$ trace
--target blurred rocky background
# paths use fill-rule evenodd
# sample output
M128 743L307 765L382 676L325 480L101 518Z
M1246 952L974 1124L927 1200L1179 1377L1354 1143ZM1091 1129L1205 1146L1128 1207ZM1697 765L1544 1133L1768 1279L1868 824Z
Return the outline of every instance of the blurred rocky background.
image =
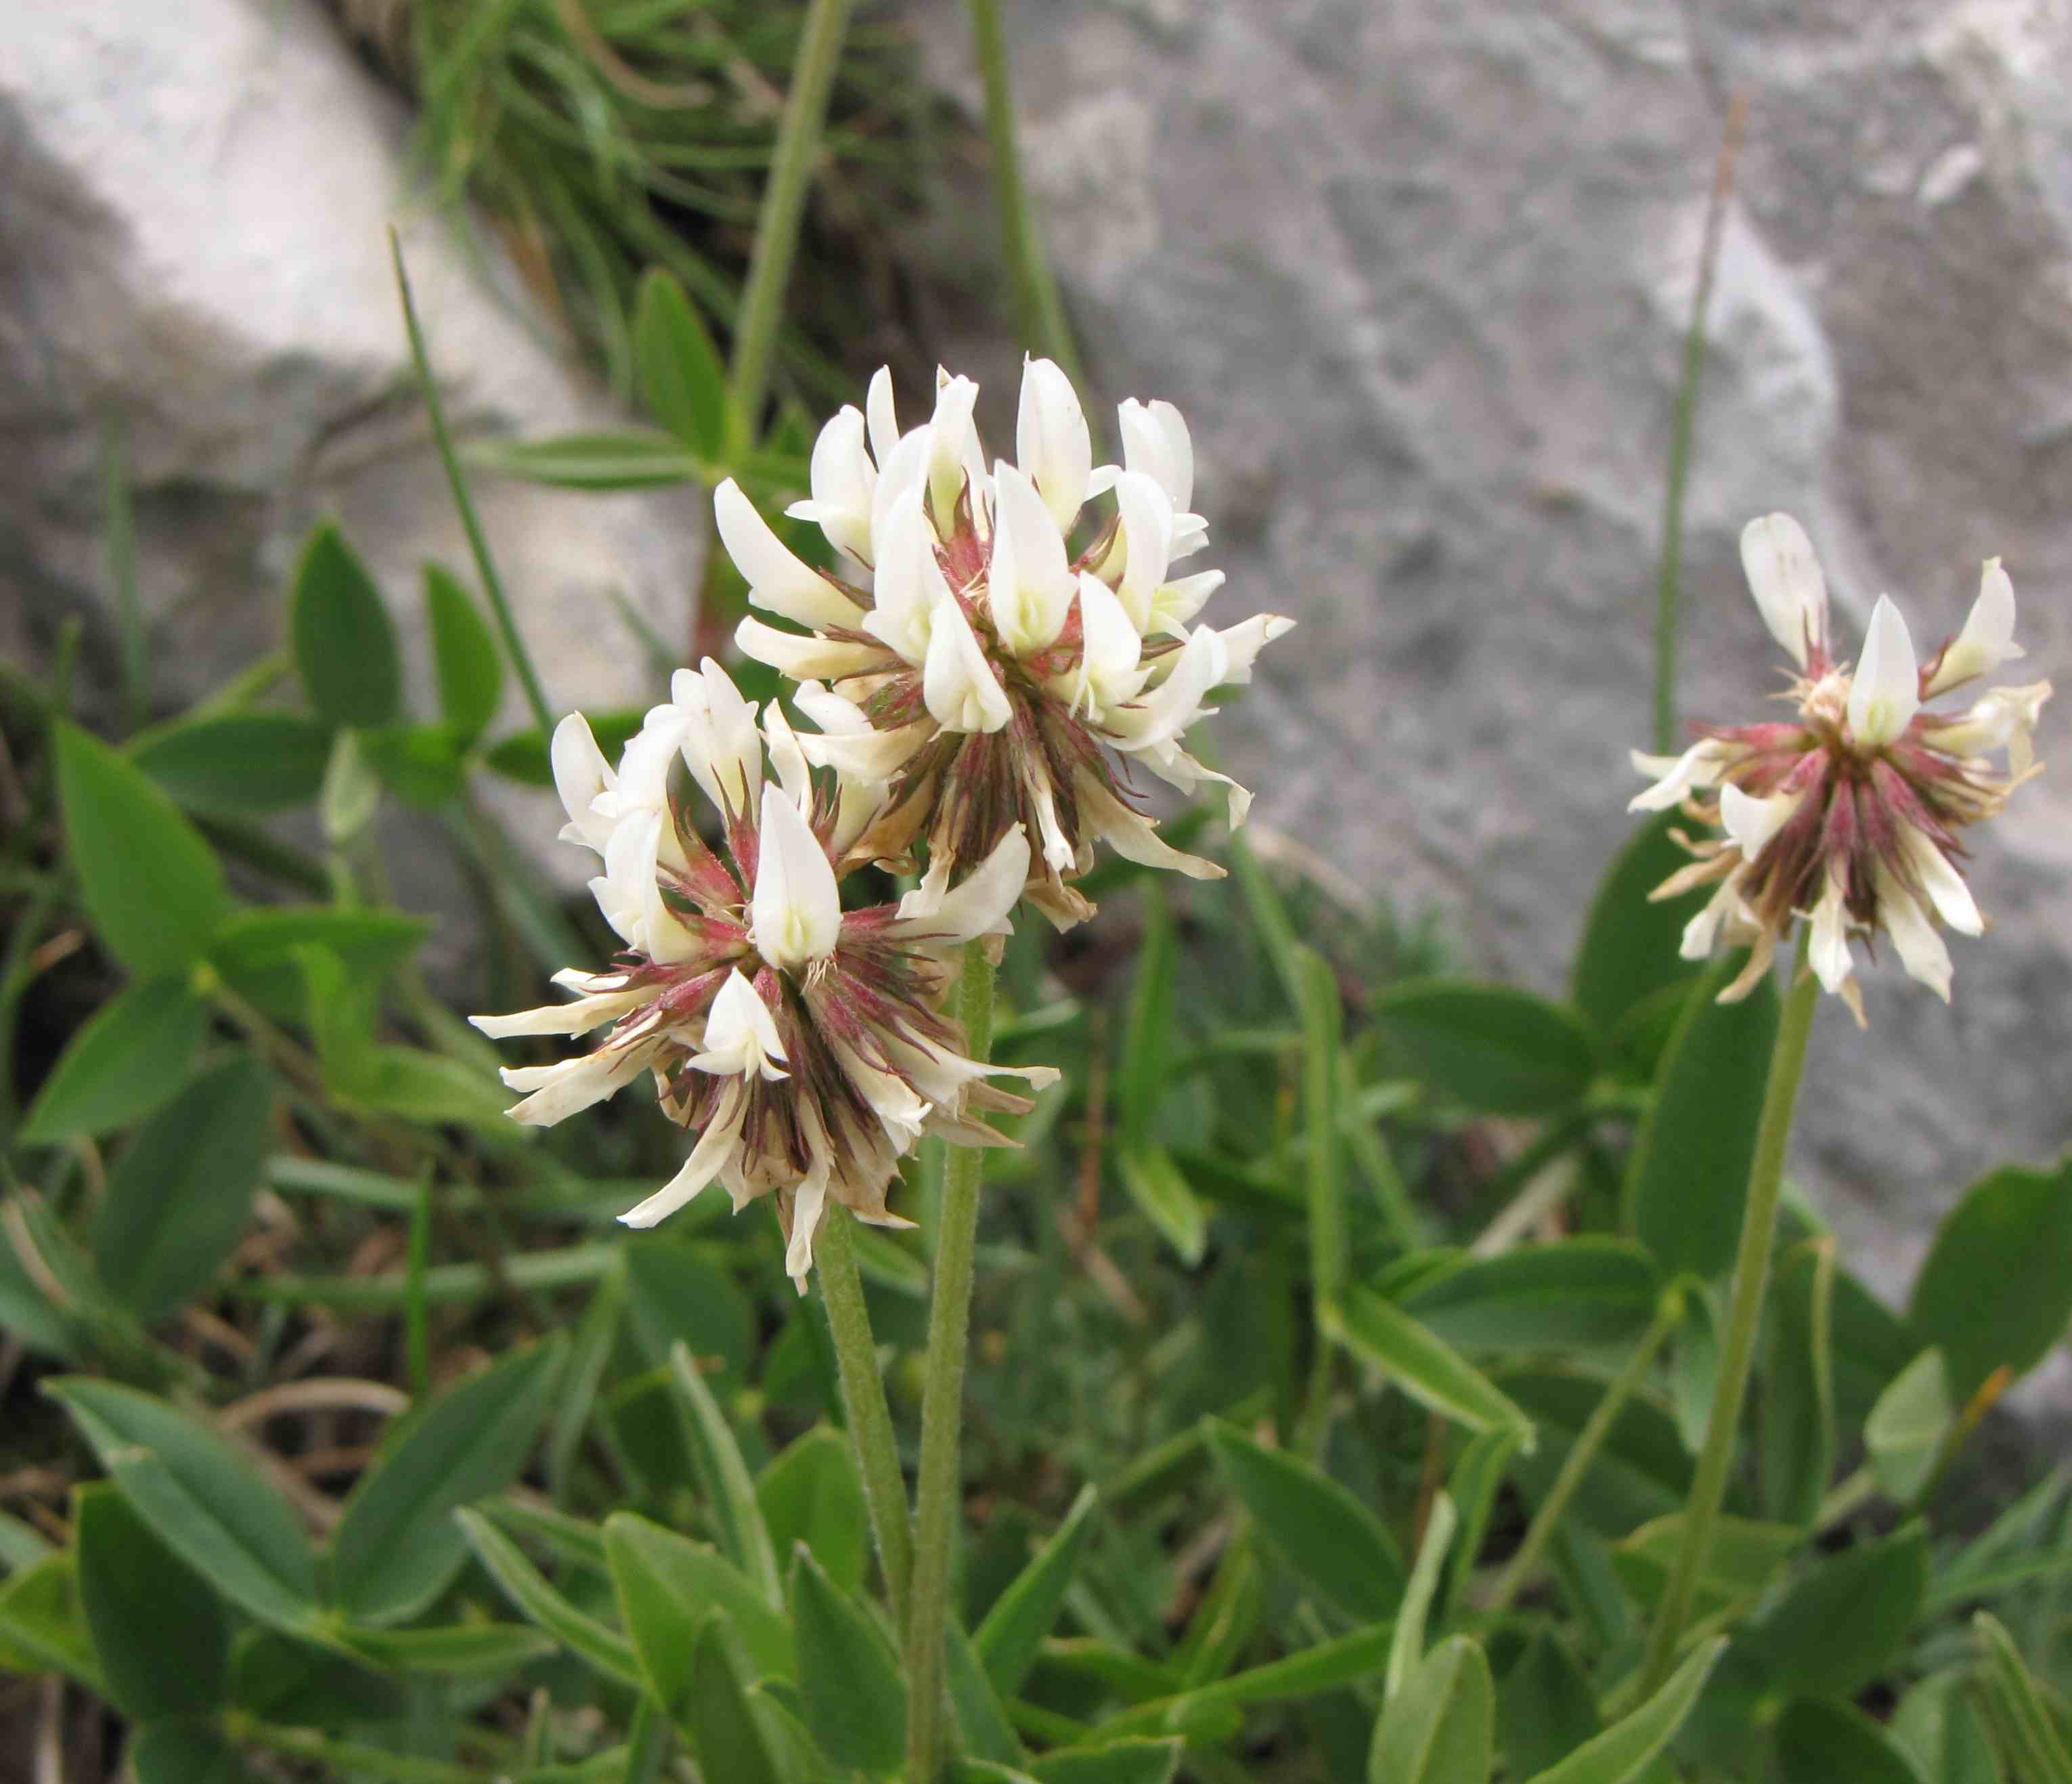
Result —
M1822 546L1846 637L1889 588L1926 645L1962 621L1984 554L2003 554L2024 602L2025 680L2072 666L2072 10L2062 0L1591 0L1471 6L1340 0L1030 0L1009 11L1030 174L1095 398L1170 397L1194 426L1201 509L1244 608L1276 607L1302 621L1222 727L1231 765L1259 793L1258 818L1408 912L1433 905L1482 968L1556 986L1601 867L1627 830L1628 748L1647 741L1652 587L1673 400L1717 141L1734 98L1749 120L1720 261L1688 502L1685 712L1741 719L1775 686L1775 661L1743 591L1733 541L1749 515L1790 508ZM137 558L161 697L191 698L278 642L282 586L310 521L335 512L411 625L421 561L466 562L414 393L388 264L388 225L400 222L441 379L463 431L520 437L617 425L613 340L508 209L460 228L428 198L405 4L292 0L76 0L16 20L0 87L0 653L40 662L64 613L102 611L102 442L121 416L137 506ZM1799 1144L1800 1174L1872 1280L1900 1285L1955 1190L2002 1156L2049 1157L2072 1138L2072 805L2050 777L2025 791L1981 848L1975 884L1998 933L1958 943L1954 1008L1884 973L1868 987L1869 1034L1827 1008ZM927 178L878 208L839 185L802 274L820 325L788 372L808 401L889 354L918 378L932 356L989 377L984 422L1005 439L1014 371L960 8L913 0L861 14L921 85L852 134L926 138ZM554 697L569 704L638 704L653 677L615 593L668 641L690 636L705 538L694 493L598 496L482 480L484 518ZM714 89L753 111L753 58L716 57ZM2057 710L2038 740L2062 783L2067 719ZM107 661L105 623L88 633L88 674Z

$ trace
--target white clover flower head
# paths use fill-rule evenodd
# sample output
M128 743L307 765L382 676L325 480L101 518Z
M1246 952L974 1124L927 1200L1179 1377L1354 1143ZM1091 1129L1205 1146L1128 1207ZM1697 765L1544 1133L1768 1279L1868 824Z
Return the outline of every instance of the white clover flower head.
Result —
M1752 521L1741 535L1742 559L1758 610L1798 669L1790 696L1799 709L1794 719L1735 727L1709 727L1679 757L1633 755L1635 766L1655 781L1630 803L1633 810L1679 810L1720 834L1681 837L1695 859L1655 891L1657 899L1711 885L1714 894L1684 933L1684 958L1704 959L1720 939L1752 948L1747 967L1721 995L1723 1002L1746 995L1761 979L1798 918L1809 922L1809 966L1822 985L1864 1020L1851 941L1887 936L1908 974L1949 999L1953 964L1937 924L1971 936L1985 926L1960 871L1960 830L1998 814L2012 789L2038 771L2029 740L2050 685L1992 689L1963 714L1938 715L1924 705L2018 657L2012 586L1997 558L1985 562L1979 596L1962 631L1922 665L1897 606L1881 594L1853 667L1831 657L1827 585L1803 527L1779 513ZM1987 757L2004 751L2008 772L1996 775Z
M758 607L804 632L746 619L736 636L744 653L814 688L800 708L821 728L796 740L808 760L883 792L882 808L844 856L906 866L923 840L932 867L985 861L1017 825L1036 845L1027 894L1060 927L1089 915L1092 906L1071 883L1089 870L1099 841L1137 862L1207 878L1222 870L1168 847L1128 797L1129 763L1189 792L1216 776L1186 752L1183 737L1218 688L1248 681L1259 650L1293 622L1264 614L1222 631L1194 624L1223 572L1174 575L1174 563L1207 544L1207 524L1191 511L1194 458L1186 422L1170 403L1125 402L1117 412L1124 465L1094 467L1088 426L1067 378L1050 361L1026 362L1017 421L1016 460L986 463L972 417L977 386L941 371L929 421L901 433L888 371L873 377L863 411L845 408L824 428L812 456L812 497L788 512L820 525L843 565L840 577L813 571L780 543L731 480L715 492L718 529ZM1249 795L1227 781L1231 822L1242 822Z
M902 1156L927 1134L968 1146L1004 1143L979 1113L1026 1110L1029 1102L983 1082L1000 1075L1047 1083L1055 1073L986 1065L967 1057L962 1028L939 1007L963 943L1003 933L1028 871L1029 843L1018 825L955 887L947 859L898 904L844 912L834 862L884 804L884 785L813 768L774 704L762 727L724 671L708 659L698 672L681 671L615 767L606 764L580 715L565 719L554 736L551 761L570 822L562 836L602 855L606 871L591 883L601 908L627 947L608 971L557 974L574 1001L474 1022L491 1037L607 1032L592 1051L552 1065L506 1069L504 1082L525 1094L510 1112L521 1123L550 1125L607 1098L645 1071L653 1073L665 1112L700 1135L681 1171L622 1218L635 1227L651 1226L718 1180L738 1208L770 1195L787 1238L787 1269L803 1289L817 1226L830 1198L875 1225L905 1225L885 1201ZM817 688L806 704L831 735L878 735L841 697ZM710 847L671 783L678 760L718 818L722 846Z

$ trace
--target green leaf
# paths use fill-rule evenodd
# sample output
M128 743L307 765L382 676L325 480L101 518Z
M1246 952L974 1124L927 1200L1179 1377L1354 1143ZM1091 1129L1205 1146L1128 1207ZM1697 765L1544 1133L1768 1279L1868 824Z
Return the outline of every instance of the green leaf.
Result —
M757 1716L726 1640L722 1617L708 1617L698 1638L683 1726L702 1777L719 1784L782 1784L786 1774L775 1757L774 1735Z
M1133 1202L1172 1247L1186 1267L1198 1266L1207 1250L1207 1213L1188 1185L1170 1153L1161 1146L1151 1145L1121 1153L1118 1161L1121 1180Z
M1653 1318L1661 1289L1660 1276L1648 1252L1631 1242L1595 1234L1548 1244L1522 1246L1490 1258L1461 1257L1420 1278L1400 1296L1401 1305L1434 1335L1463 1350L1564 1349L1593 1345L1622 1346L1637 1340Z
M1690 1654L1659 1691L1620 1721L1530 1781L1530 1784L1625 1784L1637 1778L1674 1737L1696 1701L1709 1674L1727 1644L1719 1637Z
M1776 1726L1775 1746L1782 1784L1923 1784L1913 1766L1874 1722L1851 1706L1803 1700L1789 1705Z
M357 730L343 727L332 732L332 746L318 802L319 826L325 843L334 850L350 847L366 832L379 813L383 787Z
M294 658L306 697L317 713L332 726L369 727L385 724L399 716L401 674L394 628L381 596L362 562L345 542L335 522L325 521L314 530L305 547L290 595L290 628Z
M1696 1585L1695 1615L1701 1617L1749 1603L1767 1590L1786 1562L1807 1539L1806 1531L1797 1525L1762 1522L1721 1514L1716 1520L1706 1562ZM1658 1603L1682 1545L1685 1514L1679 1512L1651 1521L1626 1537L1612 1551L1614 1567L1622 1581L1642 1605L1651 1607Z
M478 442L468 447L465 457L474 466L516 480L556 487L597 491L631 490L668 487L705 480L709 469L705 462L664 433L628 431L619 434L570 434L532 442Z
M161 1723L138 1731L128 1755L138 1784L253 1784L255 1775L220 1731L205 1724L181 1721Z
M1833 1242L1824 1238L1803 1242L1779 1259L1767 1320L1768 1355L1760 1406L1759 1485L1764 1514L1778 1522L1811 1525L1833 1474L1836 1448L1832 1358Z
M45 1671L63 1673L104 1698L109 1694L82 1604L76 1551L59 1551L11 1576L0 1588L0 1669L34 1675Z
M718 1361L721 1382L738 1386L753 1366L757 1355L756 1311L728 1271L717 1265L705 1252L666 1234L646 1234L627 1247L625 1261L630 1292L629 1312L634 1336L656 1366L666 1364L672 1345L681 1341L701 1362Z
M1499 1745L1511 1775L1527 1778L1564 1758L1599 1733L1601 1726L1593 1691L1561 1640L1552 1630L1536 1629L1498 1686L1496 1708Z
M995 1689L1003 1696L1011 1696L1020 1689L1059 1612L1090 1528L1098 1496L1092 1485L1083 1487L1059 1527L995 1602L973 1636L973 1647Z
M140 1320L164 1318L205 1293L249 1222L252 1196L260 1185L272 1141L270 1086L265 1071L253 1059L240 1055L202 1075L138 1131L121 1156L109 1178L95 1243L95 1263L102 1282Z
M220 864L201 835L158 787L122 755L76 727L61 722L55 727L58 782L68 853L79 879L82 898L106 946L131 973L143 979L183 970L199 958L232 908Z
M434 666L442 717L463 745L472 742L493 718L501 701L505 670L493 634L475 601L454 576L436 564L425 566L425 592L431 628Z
M364 762L380 784L409 805L421 810L433 810L458 797L467 785L466 740L446 724L422 725L404 722L368 730L357 734Z
M331 1543L332 1568L340 1607L361 1622L380 1624L406 1621L428 1609L458 1573L468 1555L467 1539L450 1514L455 1508L501 1492L516 1481L536 1445L561 1370L566 1345L559 1334L517 1352L442 1395L391 1429L374 1464L362 1474L347 1500Z
M222 1592L261 1621L290 1630L307 1629L317 1619L317 1560L297 1513L240 1450L176 1407L143 1392L110 1382L76 1376L46 1380L43 1388L61 1403L136 1510L174 1553Z
M700 458L717 462L724 454L728 435L728 399L726 370L704 323L672 274L653 266L642 277L636 296L633 332L634 359L640 395L652 416Z
M347 1721L399 1721L407 1712L408 1700L403 1683L372 1669L330 1641L300 1640L271 1629L249 1628L241 1633L232 1646L230 1691L236 1708L273 1721L309 1726L335 1726Z
M1384 1701L1392 1700L1418 1665L1424 1649L1426 1622L1457 1526L1457 1514L1449 1496L1441 1491L1435 1498L1396 1623L1383 1683Z
M41 1145L76 1136L97 1136L128 1125L162 1105L183 1082L200 1049L206 1027L205 1012L183 974L131 984L104 1005L70 1038L27 1114L19 1137L26 1143Z
M392 969L413 956L430 931L430 921L394 911L286 905L241 912L223 927L210 948L210 961L234 990L274 1017L300 1023L305 1017L306 1003L298 951L314 944L338 957L349 982L364 987L378 984Z
M1880 1675L1904 1650L1910 1626L1921 1607L1927 1584L1929 1563L1926 1532L1914 1523L1883 1539L1868 1541L1825 1559L1793 1584L1749 1629L1749 1645L1780 1686L1800 1696L1848 1698Z
M785 1599L774 1554L738 1440L687 1347L679 1341L671 1353L671 1375L689 1414L684 1428L693 1462L726 1553L775 1607L781 1607Z
M220 1604L204 1581L169 1551L112 1484L96 1483L77 1490L76 1523L80 1599L112 1701L133 1721L206 1713L224 1700L228 1678L229 1634Z
M1629 1157L1624 1192L1626 1222L1669 1275L1687 1271L1708 1280L1730 1267L1736 1248L1780 1007L1774 983L1767 978L1738 1003L1720 1004L1716 995L1740 970L1742 956L1732 954L1706 974L1684 1009L1661 1060L1654 1094Z
M1174 989L1175 950L1170 908L1163 888L1153 879L1145 880L1141 895L1143 923L1116 1081L1122 1149L1125 1156L1149 1147L1153 1136L1155 1116L1167 1090Z
M1628 1400L1615 1419L1570 1506L1570 1520L1610 1538L1620 1538L1642 1523L1680 1510L1690 1491L1693 1464L1668 1413L1638 1394ZM1604 1396L1605 1383L1602 1377L1548 1370L1507 1371L1500 1377L1504 1389L1521 1407L1544 1440L1536 1451L1513 1465L1520 1488L1536 1503L1544 1498L1564 1458Z
M1281 1702L1330 1691L1369 1678L1384 1665L1392 1636L1389 1625L1379 1624L1321 1643L1281 1660L1231 1676L1178 1695L1153 1700L1100 1724L1097 1732L1105 1738L1130 1733L1157 1732L1182 1727L1193 1717L1255 1704Z
M1597 1073L1597 1057L1588 1028L1570 1010L1527 992L1501 986L1424 979L1392 986L1373 999L1372 1011L1395 1048L1416 1075L1474 1110L1495 1114L1533 1116L1561 1114L1581 1101Z
M798 1671L791 1631L784 1617L767 1603L743 1575L709 1545L692 1540L629 1512L616 1512L606 1521L605 1551L623 1618L643 1669L664 1704L680 1706L689 1687L698 1635L705 1618L716 1610L722 1614L754 1677L795 1679Z
M1023 1757L1021 1745L972 1642L953 1617L945 1620L945 1683L963 1746L975 1759L1008 1765L1018 1765Z
M1908 1317L1920 1344L1940 1346L1949 1364L1952 1396L1967 1403L1996 1370L2005 1367L2016 1378L2025 1374L2063 1337L2072 1315L2072 1157L2051 1172L2005 1166L1973 1185L1946 1218L1915 1282Z
M339 1632L339 1639L372 1664L395 1671L487 1679L500 1679L532 1661L557 1652L557 1642L542 1629L528 1625L481 1621L449 1626L398 1630L349 1626Z
M1892 1742L1909 1757L1926 1784L2004 1784L1983 1723L1970 1698L1968 1683L1962 1673L1950 1671L1919 1681L1903 1697L1889 1724Z
M130 760L183 808L208 816L242 817L309 805L318 797L331 750L331 727L306 714L250 711L187 720L132 744Z
M1336 1337L1356 1354L1383 1370L1394 1382L1420 1403L1474 1432L1516 1428L1524 1433L1524 1449L1531 1449L1531 1421L1521 1408L1452 1349L1397 1307L1355 1285L1347 1290L1344 1305L1326 1316Z
M1942 1351L1931 1346L1907 1366L1877 1400L1863 1429L1872 1472L1881 1491L1901 1505L1911 1504L1925 1489L1933 1477L1959 1414L1951 1392L1948 1368Z
M1355 1618L1375 1622L1394 1615L1404 1594L1404 1569L1394 1542L1375 1515L1339 1484L1297 1455L1264 1448L1232 1425L1213 1419L1203 1422L1207 1440L1226 1479L1263 1532L1305 1581Z
M551 789L553 785L549 755L550 740L536 727L507 736L489 748L483 759L486 765L500 775L523 785ZM639 731L645 718L641 711L630 709L614 711L587 713L585 716L602 753L615 760L627 740Z
M1590 908L1575 961L1571 983L1573 1004L1605 1035L1613 1035L1644 1004L1666 992L1688 991L1697 970L1679 956L1682 930L1707 896L1702 890L1657 903L1650 900L1655 889L1693 859L1670 833L1689 822L1674 810L1652 814L1636 830L1614 859ZM1645 1058L1634 1062L1645 1069Z
M545 1580L518 1548L480 1513L463 1509L454 1513L478 1558L520 1611L607 1680L638 1688L644 1683L633 1646L622 1635L576 1608Z
M1498 1494L1528 1428L1508 1428L1473 1436L1462 1448L1449 1476L1446 1492L1459 1511L1460 1531L1446 1591L1445 1605L1449 1609L1458 1604L1469 1583L1482 1547Z
M880 1774L897 1769L902 1757L907 1694L891 1646L868 1614L830 1581L803 1544L794 1553L791 1596L798 1649L800 1683L807 1725L820 1748L838 1765Z
M1972 1618L1972 1628L1984 1652L1983 1704L1999 1745L2004 1735L2007 1750L2002 1753L2023 1784L2072 1784L2072 1757L2049 1706L2004 1626L1988 1613L1980 1611Z
M1030 1762L1026 1774L1039 1784L1169 1784L1178 1768L1185 1743L1178 1737L1162 1739L1134 1737L1103 1745L1063 1749Z
M799 1543L804 1543L838 1588L853 1595L862 1589L869 1559L867 1509L850 1442L839 1430L822 1423L796 1440L764 1467L756 1482L756 1499L775 1553L789 1553Z
M1441 1643L1417 1667L1384 1709L1376 1728L1368 1766L1368 1784L1485 1784L1490 1775L1493 1750L1494 1694L1488 1665L1479 1646L1466 1636L1455 1636Z

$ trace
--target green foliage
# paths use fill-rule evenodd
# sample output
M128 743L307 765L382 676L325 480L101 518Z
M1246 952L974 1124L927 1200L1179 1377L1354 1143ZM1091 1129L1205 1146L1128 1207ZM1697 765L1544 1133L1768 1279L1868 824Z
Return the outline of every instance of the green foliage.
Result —
M2063 1335L2072 1316L2072 1160L2053 1172L2004 1167L1972 1186L1952 1208L1917 1277L1909 1310L1909 1321L1920 1341L1940 1347L1948 1366L1951 1392L1960 1401L1970 1399L1996 1370L2016 1378L2029 1371Z

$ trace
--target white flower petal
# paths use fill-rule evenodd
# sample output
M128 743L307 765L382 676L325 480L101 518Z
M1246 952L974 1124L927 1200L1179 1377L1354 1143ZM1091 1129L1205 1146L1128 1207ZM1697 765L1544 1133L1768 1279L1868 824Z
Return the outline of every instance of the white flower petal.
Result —
M500 1074L508 1087L530 1094L506 1112L512 1119L524 1126L550 1126L608 1098L646 1068L648 1050L639 1048L608 1049L545 1067L506 1069Z
M1032 479L1059 534L1068 534L1087 496L1092 472L1092 445L1088 425L1068 377L1049 359L1026 359L1018 406L1016 452L1021 470Z
M1754 862L1777 832L1799 810L1802 798L1800 794L1785 793L1760 798L1749 795L1731 782L1720 789L1721 825L1747 862Z
M875 608L863 620L863 628L911 664L919 665L926 660L932 616L938 604L950 599L948 586L935 554L935 540L923 510L922 490L916 484L900 496L888 511L878 536L880 559L875 582Z
M550 745L550 762L557 791L570 821L561 837L590 847L602 855L614 827L613 822L593 811L594 801L615 785L615 777L596 743L586 717L579 712L570 712L556 727Z
M1899 825L1899 843L1904 859L1943 921L1959 933L1975 937L1984 933L1984 923L1963 876L1931 838L1913 825L1903 822Z
M1656 782L1629 801L1628 811L1655 811L1677 806L1694 789L1715 785L1730 755L1718 740L1705 739L1693 744L1679 756L1673 758L1655 756L1637 751L1630 752L1630 760L1638 772L1659 777Z
M911 491L925 498L927 471L932 449L932 431L923 425L897 441L890 453L880 455L878 481L873 501L872 525L874 558L881 576L887 554L886 529L894 507Z
M782 970L831 954L839 939L841 917L838 881L822 846L796 808L774 786L765 786L762 803L757 875L750 910L751 937L765 962Z
M1994 671L2004 662L2025 656L2025 650L2013 641L2016 605L2012 584L1998 557L1984 561L1979 592L1960 635L1949 645L1922 696L1930 699L1967 681Z
M1017 822L997 843L984 861L954 888L945 889L950 865L947 857L932 864L920 887L902 896L890 933L896 936L935 936L961 943L983 935L1011 933L1008 918L1026 882L1031 854L1023 826Z
M1730 882L1720 887L1702 909L1687 923L1679 940L1679 957L1688 961L1703 961L1712 953L1719 927L1739 899L1738 889Z
M1087 712L1098 722L1109 710L1137 697L1147 678L1140 668L1141 640L1116 595L1092 573L1082 571L1078 582L1083 641L1082 658L1079 670L1069 677L1073 711Z
M491 1039L553 1035L574 1036L614 1021L647 1001L647 994L636 991L615 991L579 998L566 1003L503 1015L483 1015L469 1017L471 1025Z
M1223 681L1228 658L1221 639L1211 628L1198 628L1171 659L1173 666L1165 680L1137 702L1110 714L1106 727L1111 745L1122 753L1151 752L1177 740L1201 713L1203 698Z
M738 1151L741 1140L739 1120L746 1098L738 1090L732 1091L704 1130L684 1164L665 1186L619 1217L622 1224L635 1229L648 1229L686 1205L717 1177Z
M890 366L881 366L869 381L865 406L870 449L881 475L891 452L900 442Z
M763 777L763 738L757 725L757 707L743 698L729 675L713 658L706 657L697 674L679 670L672 682L684 719L680 752L688 768L716 808L733 820L751 814L760 796Z
M939 367L935 407L929 424L931 439L927 476L932 514L938 532L948 536L960 495L969 483L974 523L984 528L982 506L983 464L972 418L979 386L967 377L951 375Z
M1832 873L1811 915L1811 934L1809 958L1812 969L1825 990L1832 994L1840 993L1852 974L1852 964L1848 941L1843 883Z
M993 732L1003 728L1011 716L1011 706L959 604L952 598L945 598L935 612L923 670L923 696L928 711L944 728L965 732Z
M1804 529L1791 517L1778 512L1749 522L1741 537L1741 558L1752 595L1770 631L1802 669L1809 662L1809 645L1824 651L1827 630L1827 594L1823 575Z
M779 630L752 616L746 616L738 624L734 641L745 656L767 665L794 680L820 679L837 681L889 666L886 648L874 644L828 641Z
M1897 740L1906 731L1920 704L1918 661L1902 616L1889 596L1881 595L1874 608L1863 650L1853 674L1848 706L1848 723L1855 741L1861 747L1877 748Z
M1155 598L1166 576L1172 549L1173 510L1158 483L1142 472L1126 470L1116 480L1116 491L1120 522L1117 538L1122 562L1116 592L1133 623L1141 634L1150 631ZM1112 554L1103 568L1111 567L1115 561Z
M1923 731L1923 741L1933 748L1959 756L1976 756L2003 748L2008 752L2011 772L2017 777L2027 774L2034 758L2030 738L2043 705L2053 692L2052 685L2047 682L1992 690L1974 704L1968 712L1951 723Z
M995 468L995 524L987 587L992 620L1001 642L1013 655L1033 657L1054 643L1066 624L1075 587L1062 536L1043 500L1026 472L1001 460Z
M715 997L708 1015L701 1049L689 1062L693 1068L717 1075L745 1077L758 1072L766 1080L775 1081L786 1077L786 1060L772 1014L749 980L737 969L733 970Z
M877 472L865 447L865 422L862 413L853 406L845 406L824 425L816 439L811 460L812 513L800 516L804 504L796 505L789 513L815 521L831 544L865 565L871 563L871 518Z
M833 769L845 779L882 788L889 783L915 752L936 732L933 720L920 720L883 732L868 727L860 731L804 734L798 738L798 745L814 765Z
M1159 838L1151 822L1133 810L1089 775L1081 775L1074 790L1082 824L1095 838L1105 843L1126 859L1143 866L1178 871L1188 877L1205 880L1223 878L1226 870L1214 863L1178 851Z
M1132 398L1118 406L1118 417L1127 470L1146 474L1159 484L1174 511L1186 511L1191 502L1194 469L1191 442L1184 419L1174 405L1158 400L1146 405Z
M763 720L770 758L786 796L805 814L810 815L812 795L809 765L792 727L777 701L771 701Z
M1224 648L1227 661L1220 685L1248 685L1257 653L1264 645L1293 630L1296 623L1293 619L1280 615L1261 614L1219 631L1218 636Z
M733 479L728 478L714 491L713 509L717 526L727 552L749 585L750 598L758 606L804 626L855 628L861 624L864 610L797 557L783 543Z
M1947 1003L1951 999L1953 966L1948 948L1912 894L1881 863L1876 874L1880 921L1910 975L1934 990Z
M1186 627L1193 621L1209 598L1223 585L1227 577L1222 570L1208 570L1162 583L1154 595L1149 631L1185 637Z

